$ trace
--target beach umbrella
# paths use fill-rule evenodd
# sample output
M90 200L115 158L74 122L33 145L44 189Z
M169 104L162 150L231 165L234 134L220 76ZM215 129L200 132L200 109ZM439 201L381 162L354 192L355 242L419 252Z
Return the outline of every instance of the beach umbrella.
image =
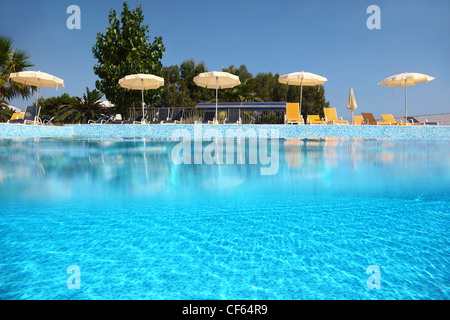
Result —
M16 82L31 86L37 86L36 107L38 104L39 91L40 87L49 87L53 88L64 87L64 81L61 79L47 73L39 71L20 71L22 72L11 73L9 77L12 80Z
M283 75L278 78L279 82L283 84L300 86L300 98L299 111L301 115L302 97L302 90L303 86L311 86L320 85L327 81L327 78L323 77L319 75L307 72L301 71L303 72L296 72Z
M232 88L240 84L240 81L238 76L225 72L213 71L211 72L206 72L198 74L193 80L197 85L205 88L212 89L216 89L216 111L215 118L216 124L218 121L218 89L223 89Z
M347 109L351 110L352 116L352 125L353 123L353 115L354 111L357 107L356 101L354 96L353 89L351 88L348 100Z
M145 90L156 89L164 85L164 79L158 76L150 74L132 74L124 77L119 80L119 85L124 88L134 90L141 90L142 98L142 116L144 119L144 109L145 105L144 100L144 95L143 91Z
M385 85L390 88L394 88L398 86L405 87L405 119L407 122L407 86L415 86L416 83L425 82L430 82L436 78L423 74L419 73L409 73L405 72L400 74L394 75L383 80L379 85L384 86Z

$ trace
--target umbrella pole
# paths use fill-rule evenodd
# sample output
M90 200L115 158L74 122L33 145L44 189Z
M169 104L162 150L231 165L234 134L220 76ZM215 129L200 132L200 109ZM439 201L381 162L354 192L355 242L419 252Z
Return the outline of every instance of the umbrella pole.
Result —
M144 101L143 86L143 79L141 79L141 89L142 105L142 119L144 119Z
M216 109L215 118L216 116L215 122L219 123L218 122L218 77L216 77Z
M408 122L407 117L407 92L406 79L405 81L405 121Z
M301 116L302 106L302 85L303 79L302 77L301 84L300 99L299 108L299 112Z
M36 106L38 106L39 91L40 83L40 79L38 79L37 93L36 102Z

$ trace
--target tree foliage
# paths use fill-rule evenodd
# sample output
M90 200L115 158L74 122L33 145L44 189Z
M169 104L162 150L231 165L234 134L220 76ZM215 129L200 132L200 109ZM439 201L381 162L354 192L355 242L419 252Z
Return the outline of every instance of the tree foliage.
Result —
M24 71L26 68L34 66L29 60L31 56L24 51L13 47L13 41L11 38L4 36L0 36L0 121L3 122L9 120L13 112L8 106L7 102L16 97L28 98L32 93L35 88L12 81L9 77L10 73Z
M38 102L41 107L40 114L41 117L53 117L58 113L61 106L72 106L77 105L78 101L77 97L71 97L68 93L64 93L61 95L56 97L52 97L48 98L40 97Z
M278 82L279 75L270 73L258 73L255 77L250 73L245 65L241 65L238 69L233 65L227 68L223 68L222 71L231 73L240 77L241 84L233 88L219 90L218 101L220 102L299 102L300 96L300 87L284 85ZM196 64L194 59L184 61L180 66L175 65L164 67L162 71L165 81L164 90L161 95L161 99L160 106L171 108L177 107L186 108L193 108L198 102L215 102L215 90L202 88L198 86L193 82L193 78L200 73L208 71L203 62ZM323 118L323 108L329 106L329 102L325 101L325 90L323 86L317 87L303 87L302 104L302 114L305 120L308 114L317 114Z
M60 106L58 111L55 115L55 121L63 123L86 123L90 120L97 120L101 115L103 111L103 108L100 100L103 94L99 91L95 89L91 91L86 87L86 92L82 98L78 97L75 97L75 103L72 103Z
M130 74L143 73L161 76L162 65L161 60L165 52L165 48L162 41L162 37L156 37L150 43L149 29L148 25L143 25L144 17L140 6L133 10L129 10L127 3L123 2L123 11L119 17L115 10L111 9L109 16L109 26L104 33L98 33L96 42L92 50L98 62L94 67L94 73L101 79L96 81L96 88L105 94L106 98L117 106L123 115L127 114L127 111L133 103L139 105L141 100L141 92L121 88L117 81L123 77ZM144 99L147 104L157 103L159 99L159 95L161 89L144 91Z

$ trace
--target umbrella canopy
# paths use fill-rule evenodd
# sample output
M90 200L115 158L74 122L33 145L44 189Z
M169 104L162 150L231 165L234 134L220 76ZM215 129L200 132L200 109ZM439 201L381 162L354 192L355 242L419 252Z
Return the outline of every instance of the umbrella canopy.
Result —
M37 88L36 106L38 102L39 90L40 87L49 87L53 88L64 87L64 81L61 79L47 73L39 71L23 71L21 72L11 73L9 77L13 81L27 85L34 86L38 87Z
M357 107L356 101L354 96L353 89L351 88L348 100L347 109L351 110L352 114L352 124L353 122L353 113L354 111Z
M143 90L156 89L164 85L164 78L160 77L150 74L131 74L133 75L128 75L124 77L119 80L119 85L124 88L135 90Z
M142 115L144 118L144 107L145 105L143 91L145 90L156 89L164 85L164 79L155 75L149 74L131 74L133 75L128 75L124 77L119 80L119 85L124 88L134 90L141 90L142 94Z
M302 96L302 86L311 86L320 85L327 81L327 78L323 77L319 75L308 72L301 71L303 72L296 72L283 75L278 78L279 82L283 84L301 86L300 99L300 105L299 103L300 112L301 114Z
M218 99L218 89L223 89L232 88L240 84L240 81L238 76L225 72L213 71L211 72L207 72L201 73L195 77L194 77L193 81L199 86L210 89L216 89L216 112L215 116L217 123L218 115L218 105L217 107Z
M415 86L416 83L425 82L430 82L436 78L423 74L419 73L410 73L406 72L400 74L394 75L383 80L379 85L382 86L386 86L390 88L394 88L398 86L405 87L405 119L407 119L407 86Z

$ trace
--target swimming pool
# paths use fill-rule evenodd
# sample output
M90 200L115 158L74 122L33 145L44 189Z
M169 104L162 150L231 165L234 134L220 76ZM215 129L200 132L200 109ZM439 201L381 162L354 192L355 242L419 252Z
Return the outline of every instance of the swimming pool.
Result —
M209 164L174 164L172 151L178 141L140 138L72 138L0 139L0 299L448 299L450 295L448 266L450 261L448 232L450 205L450 141L433 141L342 139L278 139L278 171L272 175L261 175L264 163L249 164L249 139L232 140L236 147L234 163ZM79 266L81 290L67 288L68 266ZM368 289L368 266L378 266L381 274L379 289ZM238 146L243 143L245 154L238 154Z

